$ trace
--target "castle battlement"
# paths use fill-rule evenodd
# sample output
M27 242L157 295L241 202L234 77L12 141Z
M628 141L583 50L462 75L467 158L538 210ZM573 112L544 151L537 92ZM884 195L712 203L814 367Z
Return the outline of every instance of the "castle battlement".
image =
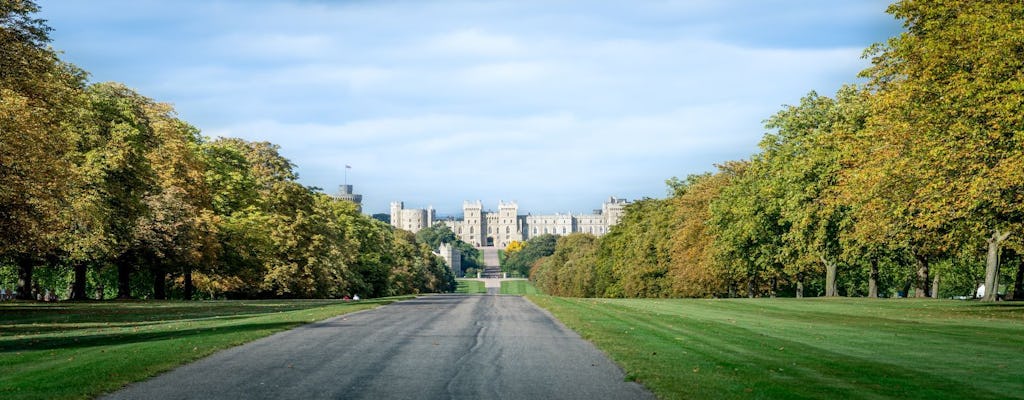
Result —
M505 247L513 241L524 241L537 236L546 234L563 235L574 233L585 233L599 236L604 234L620 220L628 201L614 197L609 197L600 210L596 210L593 214L558 213L546 215L518 215L518 205L516 201L498 201L498 212L483 211L482 201L463 201L463 215L462 219L450 218L441 221L436 220L433 208L407 210L402 202L392 202L391 224L396 227L414 232L430 226L435 222L445 223L461 240L478 247L487 246Z

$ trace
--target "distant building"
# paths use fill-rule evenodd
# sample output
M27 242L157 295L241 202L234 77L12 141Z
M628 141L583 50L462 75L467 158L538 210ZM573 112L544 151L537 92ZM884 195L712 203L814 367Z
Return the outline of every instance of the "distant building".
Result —
M499 202L498 212L485 212L480 201L464 202L462 219L453 218L440 221L449 227L460 240L479 247L488 246L505 247L513 241L523 241L544 234L566 235L572 233L587 233L600 236L608 232L609 228L618 223L624 212L624 207L629 204L628 200L611 197L602 206L601 210L594 210L594 214L583 214L519 215L517 202ZM398 228L414 232L432 225L437 220L432 207L427 209L405 209L403 202L393 202L391 206L391 224Z
M362 195L353 193L353 185L339 185L338 193L334 197L339 199L351 201L357 205L357 209L361 212L361 207Z
M404 202L391 202L391 225L397 228L409 231L415 233L422 229L433 225L436 215L435 210L431 207L424 209L404 209Z
M462 277L461 252L456 247L446 243L441 243L436 253L444 260L451 270L455 277Z

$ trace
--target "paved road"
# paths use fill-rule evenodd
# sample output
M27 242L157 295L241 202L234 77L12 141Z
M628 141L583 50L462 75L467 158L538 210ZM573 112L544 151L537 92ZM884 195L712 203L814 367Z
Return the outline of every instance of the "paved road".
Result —
M109 399L558 399L646 399L654 397L637 384L624 381L623 373L600 352L526 299L517 296L469 295L436 295L392 304L375 310L343 316L291 330L222 352L113 394Z
M500 263L498 251L497 247L482 247L478 249L483 253L484 265L487 267L500 267Z

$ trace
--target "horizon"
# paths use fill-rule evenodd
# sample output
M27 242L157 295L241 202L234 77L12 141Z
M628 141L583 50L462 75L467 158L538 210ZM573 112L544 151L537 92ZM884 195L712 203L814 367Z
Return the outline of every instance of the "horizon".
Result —
M716 163L750 157L764 133L763 121L812 90L829 97L843 84L858 82L857 73L870 63L861 57L865 48L900 33L901 25L885 12L887 1L829 3L790 1L752 5L741 1L626 4L515 2L383 2L263 1L177 2L106 0L84 3L40 0L40 17L49 21L54 46L63 57L92 74L90 82L119 81L158 101L173 104L182 119L198 127L209 138L224 136L275 143L296 166L300 182L333 195L346 179L362 197L365 214L387 213L392 200L420 207L435 206L439 214L457 215L466 199L494 206L501 199L516 199L535 214L571 213L594 209L610 196L631 200L665 197L667 179L712 171Z

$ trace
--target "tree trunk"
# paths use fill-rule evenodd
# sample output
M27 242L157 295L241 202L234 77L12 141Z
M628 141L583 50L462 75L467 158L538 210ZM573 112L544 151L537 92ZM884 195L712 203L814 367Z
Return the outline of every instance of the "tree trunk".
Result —
M877 281L879 276L878 263L876 259L872 259L871 262L869 276L869 285L868 298L878 298L878 286Z
M803 298L804 296L804 291L803 274L799 272L796 276L797 280L796 285L796 297L799 298Z
M748 282L748 292L747 294L748 298L753 298L755 297L756 289L756 275L753 275L749 277Z
M18 270L17 293L16 299L23 300L34 300L32 292L33 275L35 262L31 257L18 257L17 261L18 265Z
M929 293L928 290L930 282L929 276L930 270L929 264L927 259L923 257L917 257L918 265L918 269L916 273L915 285L915 297L920 298L927 297Z
M166 273L162 265L159 265L159 261L157 261L152 268L153 288L154 299L159 300L166 300Z
M938 298L939 294L940 275L937 273L932 275L934 276L933 277L931 289L931 297L934 298Z
M192 270L191 266L186 266L184 272L183 276L184 282L184 300L192 300L194 295L194 287L192 279Z
M88 298L86 293L87 267L84 262L75 262L73 266L74 274L74 280L72 283L72 289L68 300L87 300Z
M837 295L836 280L837 282L837 264L833 262L829 262L823 255L820 258L824 265L826 269L826 286L825 297L836 297Z
M1024 300L1024 260L1018 261L1014 287L1014 293L1013 300ZM1009 260L1017 257L1016 252L1008 248L1003 250L1003 260Z
M776 277L772 277L771 280L770 298L776 298L776 296L778 285L778 278Z
M126 255L119 256L116 261L118 273L118 290L117 299L131 299L131 289L130 285L131 271L132 267L130 266Z
M985 293L981 300L984 301L997 301L999 269L999 251L1002 244L1009 236L1011 232L1000 232L996 228L990 238L986 240L988 247L986 262L985 287Z

